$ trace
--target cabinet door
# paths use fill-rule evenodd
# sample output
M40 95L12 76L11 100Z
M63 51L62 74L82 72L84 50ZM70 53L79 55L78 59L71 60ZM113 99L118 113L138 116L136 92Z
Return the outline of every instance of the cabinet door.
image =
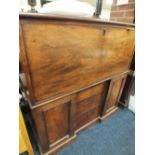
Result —
M68 134L69 124L68 119L69 121L69 103L65 103L60 105L43 112L45 120L46 126L48 137L48 138L50 145L51 145L64 137Z
M60 142L68 138L69 136L70 114L70 101L69 101L62 99L58 100L60 101L52 102L50 103L37 109L33 110L33 116L40 143L41 147L43 152L45 152L50 148L56 145Z
M112 79L110 84L108 98L107 96L107 101L105 109L106 112L108 112L112 110L117 106L120 96L122 92L122 88L123 89L126 77L127 76L125 76L121 77L119 79L119 77Z

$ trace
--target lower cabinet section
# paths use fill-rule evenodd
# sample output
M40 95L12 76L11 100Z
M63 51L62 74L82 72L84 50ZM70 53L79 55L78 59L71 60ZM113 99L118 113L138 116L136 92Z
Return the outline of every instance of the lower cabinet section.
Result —
M36 108L32 110L32 113L35 124L35 127L37 134L38 139L40 146L42 152L45 153L52 150L53 151L57 150L61 144L62 146L64 142L65 142L73 137L75 137L77 132L86 127L90 124L97 120L102 118L115 107L116 107L123 88L126 77L126 75L121 75L121 76L113 78L109 80L91 87L80 91L71 95L56 100Z

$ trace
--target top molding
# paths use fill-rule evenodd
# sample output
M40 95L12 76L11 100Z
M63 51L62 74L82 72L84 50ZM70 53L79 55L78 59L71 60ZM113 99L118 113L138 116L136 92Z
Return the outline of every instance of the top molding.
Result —
M123 22L107 21L104 20L99 18L84 17L66 16L68 15L64 16L63 16L48 14L32 13L20 13L19 15L19 19L42 19L49 20L70 21L90 23L102 24L109 25L118 26L129 27L134 28L135 26L135 24L132 24Z

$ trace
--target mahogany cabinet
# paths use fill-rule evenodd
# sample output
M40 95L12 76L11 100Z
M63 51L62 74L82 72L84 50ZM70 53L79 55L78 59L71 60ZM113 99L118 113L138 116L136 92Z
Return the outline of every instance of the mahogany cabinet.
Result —
M20 14L20 60L26 79L28 97L33 119L35 124L35 130L38 138L38 142L42 153L54 152L76 138L78 132L84 129L97 120L101 120L115 111L122 92L127 75L130 71L129 69L134 52L134 25L130 24L112 22L108 22L98 19L85 18L61 17L49 15L33 14Z

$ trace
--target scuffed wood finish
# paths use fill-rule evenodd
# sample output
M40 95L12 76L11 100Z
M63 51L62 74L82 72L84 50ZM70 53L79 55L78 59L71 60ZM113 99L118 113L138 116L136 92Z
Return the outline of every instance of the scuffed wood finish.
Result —
M113 23L95 19L78 18L68 17L61 17L45 15L32 15L22 14L20 17L20 57L22 69L26 76L27 88L29 93L30 105L40 148L43 153L50 151L50 153L56 152L58 149L76 138L77 133L96 121L101 120L112 113L117 106L120 96L121 95L134 52L134 25L119 23Z
M19 23L21 23L22 30L24 34L25 46L27 54L29 65L31 80L35 100L38 101L42 101L49 98L52 99L56 97L64 95L71 92L87 86L113 75L118 74L127 70L130 64L131 58L133 54L134 42L134 31L120 28L113 28L107 27L104 35L103 32L104 26L100 25L97 26L80 23L77 24L73 22L69 23L50 21L23 20ZM37 105L37 102L33 103Z

